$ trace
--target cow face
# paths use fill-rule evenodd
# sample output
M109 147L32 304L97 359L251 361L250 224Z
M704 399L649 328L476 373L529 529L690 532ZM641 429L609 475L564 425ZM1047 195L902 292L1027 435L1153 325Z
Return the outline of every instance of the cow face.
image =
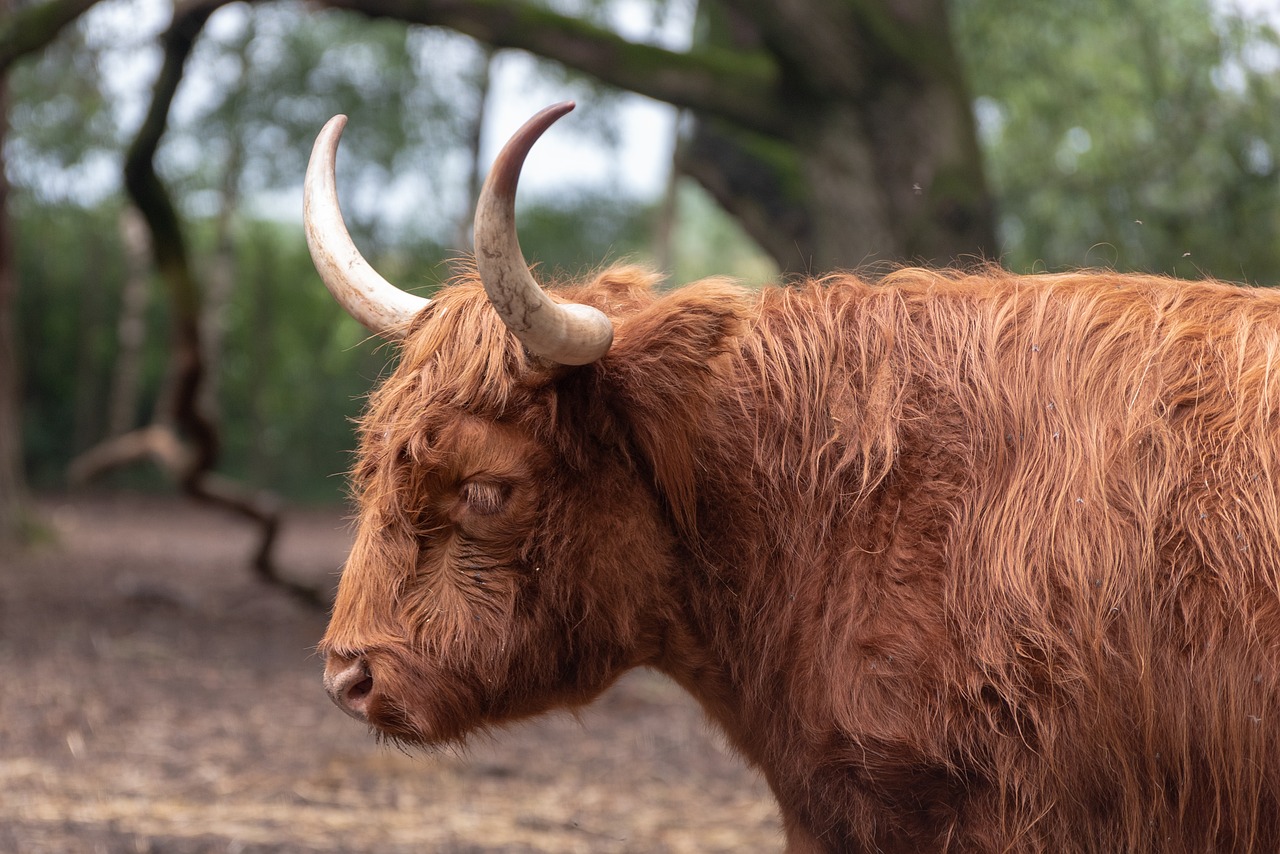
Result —
M307 180L307 230L314 260L329 288L351 313L379 334L404 341L398 367L370 398L352 483L359 510L357 539L343 575L331 622L323 642L326 688L340 707L393 739L421 744L457 740L474 728L589 701L629 666L656 664L670 649L681 595L674 583L678 534L692 524L696 436L719 356L736 330L737 290L714 281L661 295L651 273L619 267L559 294L575 302L553 301L536 285L511 235L494 234L493 221L510 223L509 197L495 215L492 194L514 196L514 179L490 178L477 215L477 268L427 302L397 292L359 257L337 212L332 173L336 132L332 122L318 140ZM516 168L504 152L494 170Z
M327 657L326 687L340 707L396 740L433 743L459 739L470 729L591 700L626 668L652 660L664 630L662 598L672 541L650 479L637 472L624 427L614 414L623 400L600 389L606 364L569 369L546 365L532 357L496 316L481 285L471 277L441 291L406 330L398 366L372 395L362 423L352 489L359 511L357 537L341 581L331 622L321 647ZM649 277L615 271L578 289L575 295L639 319L635 308L650 298ZM624 341L617 354L629 367L638 362Z
M321 650L327 657L325 685L340 707L391 738L416 744L460 740L469 730L591 700L627 668L656 661L669 628L673 534L650 477L639 473L611 409L618 403L595 399L596 368L562 372L535 364L495 317L480 287L463 284L443 291L409 332L398 368L375 392L361 426L361 444L352 480L359 511L358 531Z
M409 740L433 742L457 737L477 722L531 712L533 682L545 681L545 662L531 660L548 651L533 643L547 617L540 575L548 569L539 562L532 534L547 501L539 484L544 481L550 460L520 429L457 414L409 438L370 435L355 487L363 491L358 538L344 574L330 627L322 646L327 652L326 685L340 706L388 735ZM554 696L560 687L549 683L535 693Z

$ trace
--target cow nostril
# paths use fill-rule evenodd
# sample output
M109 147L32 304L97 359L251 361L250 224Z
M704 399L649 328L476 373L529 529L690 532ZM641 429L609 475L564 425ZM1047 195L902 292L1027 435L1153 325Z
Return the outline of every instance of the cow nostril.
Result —
M347 690L346 695L347 699L352 702L358 702L364 700L372 690L373 682L372 676L368 676L355 683Z
M352 660L346 660L331 658L326 668L324 679L325 688L333 702L350 715L360 720L367 720L367 707L374 684L374 678L366 660L362 657Z

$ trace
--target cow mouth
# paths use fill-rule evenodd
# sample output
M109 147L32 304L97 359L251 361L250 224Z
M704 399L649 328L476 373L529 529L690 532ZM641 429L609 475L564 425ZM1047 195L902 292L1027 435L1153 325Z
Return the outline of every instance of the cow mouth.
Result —
M405 746L430 746L437 741L424 734L419 726L412 721L404 711L384 702L378 704L379 708L370 715L367 721L373 732L379 739Z
M470 681L455 673L443 673L435 668L427 668L402 650L380 648L355 654L330 653L325 669L324 686L332 701L348 715L365 724L380 738L406 745L428 747L460 742L482 712L482 703Z
M379 737L402 743L419 743L428 741L406 711L395 700L388 696L381 679L377 680L368 664L362 660L334 676L326 676L326 688L335 704L351 717L369 726ZM379 690L375 692L375 684Z
M406 747L437 748L465 742L467 731L472 727L453 720L449 714L438 708L428 709L416 703L410 708L380 692L370 704L369 712L365 720L378 738Z

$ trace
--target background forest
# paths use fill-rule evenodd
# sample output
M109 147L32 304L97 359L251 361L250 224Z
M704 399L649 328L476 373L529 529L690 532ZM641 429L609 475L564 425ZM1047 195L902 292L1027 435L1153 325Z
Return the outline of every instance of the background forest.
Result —
M4 163L15 288L11 297L24 477L36 491L62 490L79 455L146 425L173 423L181 320L194 311L205 371L196 402L218 433L216 472L251 489L269 489L296 503L339 501L361 397L395 357L335 306L312 270L300 230L301 176L314 135L330 114L349 113L338 181L355 240L388 279L425 295L450 277L450 261L466 254L471 200L489 157L523 118L550 102L572 97L580 104L531 157L519 206L522 244L546 276L575 274L627 257L664 268L674 284L725 272L752 281L879 260L964 261L984 254L1017 271L1099 266L1272 285L1280 281L1280 45L1272 12L1207 0L962 0L918 4L930 12L918 39L904 46L884 27L849 47L874 59L828 80L788 60L789 27L825 28L821 7L860 5L812 2L810 21L786 21L767 3L678 0L566 0L547 4L370 2L185 4L178 11L194 42L154 149L154 170L173 202L194 287L184 297L125 189L125 165L158 101L155 81L173 52L172 8L164 0L102 0L38 50L19 51L21 15L56 3L18 3L0 14L0 53L11 50ZM840 133L808 118L839 114L837 99L909 90L915 83L877 86L884 80L936 80L963 105L962 115L929 122L886 97L860 120L871 138L900 119L917 138L976 139L977 155L948 165L950 204L917 229L909 211L887 236L833 237L836 224L873 222L848 191L822 208L792 189L785 206L762 202L752 179L786 189L797 163L818 163ZM660 70L704 75L715 97L671 84L620 49L602 60L553 60L567 31L652 48ZM174 474L146 464L114 470L108 483L170 490ZM533 10L517 37L484 15L515 6ZM810 93L782 110L755 97L767 88ZM907 207L923 189L903 178L900 189ZM840 70L839 45L814 66ZM723 181L707 167L744 163ZM712 58L690 72L680 57Z

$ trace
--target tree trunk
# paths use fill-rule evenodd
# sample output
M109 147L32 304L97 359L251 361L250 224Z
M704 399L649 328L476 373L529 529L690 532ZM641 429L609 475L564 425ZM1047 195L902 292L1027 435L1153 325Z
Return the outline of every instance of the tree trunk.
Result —
M202 405L206 368L201 340L201 286L188 255L182 224L170 194L155 169L155 157L186 62L210 14L230 0L195 0L175 8L174 20L160 39L165 52L148 111L125 157L124 186L147 226L154 265L168 292L171 312L172 423L160 416L157 424L122 435L89 450L72 463L72 478L84 480L108 469L149 457L166 469L188 496L238 514L260 526L260 541L251 565L260 578L313 605L322 605L323 592L280 576L272 555L282 519L279 500L270 492L250 490L213 472L220 449L218 426Z
M483 138L483 126L487 115L492 84L492 69L496 51L488 46L484 46L475 70L476 109L469 122L467 143L469 163L468 172L468 207L459 218L455 226L455 244L459 247L470 245L474 207L484 179L484 167L480 157Z
M113 370L108 412L107 436L114 437L132 430L136 422L143 361L142 356L146 333L146 312L149 289L149 260L150 251L146 226L136 209L124 206L119 217L119 231L125 262L125 278L123 283L120 315L117 324L117 352Z
M700 182L788 273L816 273L880 261L945 263L989 256L995 246L994 219L962 71L952 43L943 0L702 0L697 43L683 52L625 40L612 31L515 0L321 0L370 15L454 29L495 47L516 47L558 61L610 84L688 109L696 128L680 148L680 168Z
M655 215L652 244L655 264L658 270L669 276L674 273L676 264L675 245L675 231L679 206L678 201L681 170L680 165L681 141L681 119L678 115L673 130L673 155L660 203Z
M17 542L28 528L30 508L22 457L20 390L15 320L16 316L17 276L9 218L8 189L3 150L8 128L8 72L14 62L45 47L63 29L98 0L49 0L16 9L13 0L0 0L0 544Z
M233 135L223 177L218 209L214 225L214 247L206 279L207 284L200 321L205 376L201 391L200 406L214 422L221 422L220 395L223 343L227 326L226 315L234 294L238 276L234 237L235 212L239 203L239 184L243 162L243 143L238 136Z
M7 74L0 69L0 546L18 541L26 525L27 493L22 460L20 405L15 321L16 311L16 268L8 212L8 185L3 154L8 122L8 91ZM6 10L7 0L0 0L0 10Z
M711 45L739 51L766 50L783 59L783 75L777 90L778 107L787 113L786 132L764 135L697 113L693 134L678 150L680 168L700 183L788 273L809 274L888 261L942 264L989 255L995 247L993 207L986 185L971 109L947 23L944 0L881 0L877 3L842 0L800 0L786 4L749 0L703 3L701 32Z
M227 327L226 315L234 295L239 276L234 239L235 215L240 203L240 187L246 154L244 140L240 134L232 133L229 140L229 148L223 170L218 209L215 219L213 256L210 260L201 324L201 331L206 373L202 392L201 405L214 421L220 421L220 396L223 344ZM226 103L235 113L248 96L250 68L249 54L255 37L254 19L251 15L240 37L230 50L236 65L234 88L227 96Z
M78 452L90 447L102 438L105 428L105 417L107 406L106 381L108 374L97 351L96 331L102 326L106 315L110 312L108 289L97 287L84 288L73 306L66 306L66 312L73 319L75 334L74 364L65 366L74 378L73 393L72 448ZM86 258L102 258L105 248L103 235L98 229L89 229L79 235L79 252Z

